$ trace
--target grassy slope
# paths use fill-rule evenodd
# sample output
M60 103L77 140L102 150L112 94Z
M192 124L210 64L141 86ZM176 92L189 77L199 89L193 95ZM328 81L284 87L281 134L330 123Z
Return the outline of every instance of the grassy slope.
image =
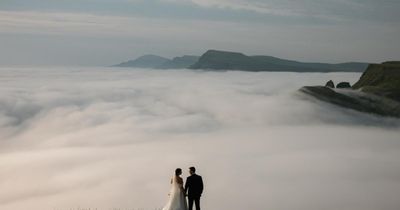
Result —
M400 101L400 62L386 62L381 64L371 64L368 68L363 74L358 82L353 85L353 89L360 89L365 92L372 93L384 96Z

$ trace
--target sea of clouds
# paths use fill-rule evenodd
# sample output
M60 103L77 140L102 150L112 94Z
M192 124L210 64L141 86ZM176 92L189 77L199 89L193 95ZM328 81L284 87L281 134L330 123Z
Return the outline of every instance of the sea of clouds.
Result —
M184 168L184 178L188 175L187 168L195 165L205 181L205 191L201 201L204 210L377 210L397 210L400 206L400 120L379 117L341 108L314 100L296 91L300 86L325 84L327 80L356 82L362 74L356 73L284 73L262 72L256 73L235 71L223 72L209 72L205 71L61 67L55 68L10 68L2 67L0 74L0 210L42 210L90 208L99 210L116 208L151 209L162 208L166 202L170 185L169 181L176 167Z

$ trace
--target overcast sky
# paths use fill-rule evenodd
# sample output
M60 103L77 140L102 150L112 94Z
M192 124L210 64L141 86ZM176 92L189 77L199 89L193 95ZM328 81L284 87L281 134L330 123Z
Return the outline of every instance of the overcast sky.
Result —
M400 6L400 1L395 0L374 1L370 0L199 0L0 0L0 65L109 65L150 53L170 57L186 54L200 55L208 49L219 49L243 52L250 55L261 54L305 61L336 62L356 61L375 62L400 59Z

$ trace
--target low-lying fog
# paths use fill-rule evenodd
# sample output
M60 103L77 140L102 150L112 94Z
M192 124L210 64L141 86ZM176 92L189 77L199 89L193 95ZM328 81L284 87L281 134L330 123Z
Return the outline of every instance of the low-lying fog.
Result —
M187 168L195 165L205 181L205 190L202 200L203 210L398 210L400 206L400 141L399 120L376 117L305 99L296 90L304 85L318 85L330 80L356 82L361 73L285 73L211 72L180 70L159 70L98 68L0 68L0 210L43 210L88 208L109 209L115 208L154 209L163 207L167 199L170 178L177 166L184 169L184 179L188 175Z

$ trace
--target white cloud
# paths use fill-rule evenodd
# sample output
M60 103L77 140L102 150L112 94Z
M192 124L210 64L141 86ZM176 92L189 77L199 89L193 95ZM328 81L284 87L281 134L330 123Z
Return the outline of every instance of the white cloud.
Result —
M34 12L4 11L0 11L0 25L3 32L16 32L39 33L69 34L78 33L78 35L86 34L91 35L97 34L101 35L114 34L121 34L121 36L126 36L131 35L138 26L139 23L141 31L153 32L161 25L152 23L151 19L141 18L130 18L115 16L107 16L95 15L80 13L53 13L47 12L43 13L39 12ZM131 32L128 34L124 34L124 32Z
M206 183L203 205L204 209L294 209L298 210L341 209L363 210L382 209L393 209L400 205L397 198L399 191L399 120L381 118L342 109L326 104L315 104L296 94L297 88L307 84L321 84L329 80L355 82L361 74L353 73L305 74L290 73L203 72L184 70L161 71L99 68L0 68L0 75L0 163L2 170L0 174L0 206L2 210L28 209L36 210L82 208L96 208L100 210L114 208L158 208L165 204L169 187L169 178L176 167L186 168L195 164Z
M399 21L400 17L397 11L400 6L399 2L395 1L389 1L379 2L375 1L341 0L332 1L326 0L160 0L163 1L181 3L192 3L202 7L238 10L242 10L275 16L298 18L313 18L325 20L342 21L352 20L365 21L390 22L395 23ZM311 21L306 19L304 22Z
M279 8L267 1L259 1L237 0L161 0L166 2L185 3L193 3L199 6L206 7L214 7L222 9L244 10L256 12L260 13L276 15L291 16L296 16L301 14L292 9L288 8Z
M137 42L151 42L164 43L189 42L194 43L199 42L219 42L218 38L230 34L246 34L252 27L252 25L231 22L199 20L169 20L157 18L110 16L76 13L61 13L22 11L0 11L0 31L4 34L12 33L22 34L45 35L56 35L82 37L111 38L116 40L119 38L128 38ZM226 37L225 42L232 42L237 41L236 37Z
M188 20L166 20L155 18L135 17L113 16L98 15L81 13L60 13L48 12L18 11L0 11L0 29L2 33L22 33L45 34L53 34L83 36L100 36L123 37L156 38L160 35L171 37L175 37L180 34L190 35L191 34L197 34L197 36L210 36L209 33L214 28L221 27L226 28L236 24L232 23L216 21ZM194 24L205 31L202 34L200 30L193 31L189 30Z

